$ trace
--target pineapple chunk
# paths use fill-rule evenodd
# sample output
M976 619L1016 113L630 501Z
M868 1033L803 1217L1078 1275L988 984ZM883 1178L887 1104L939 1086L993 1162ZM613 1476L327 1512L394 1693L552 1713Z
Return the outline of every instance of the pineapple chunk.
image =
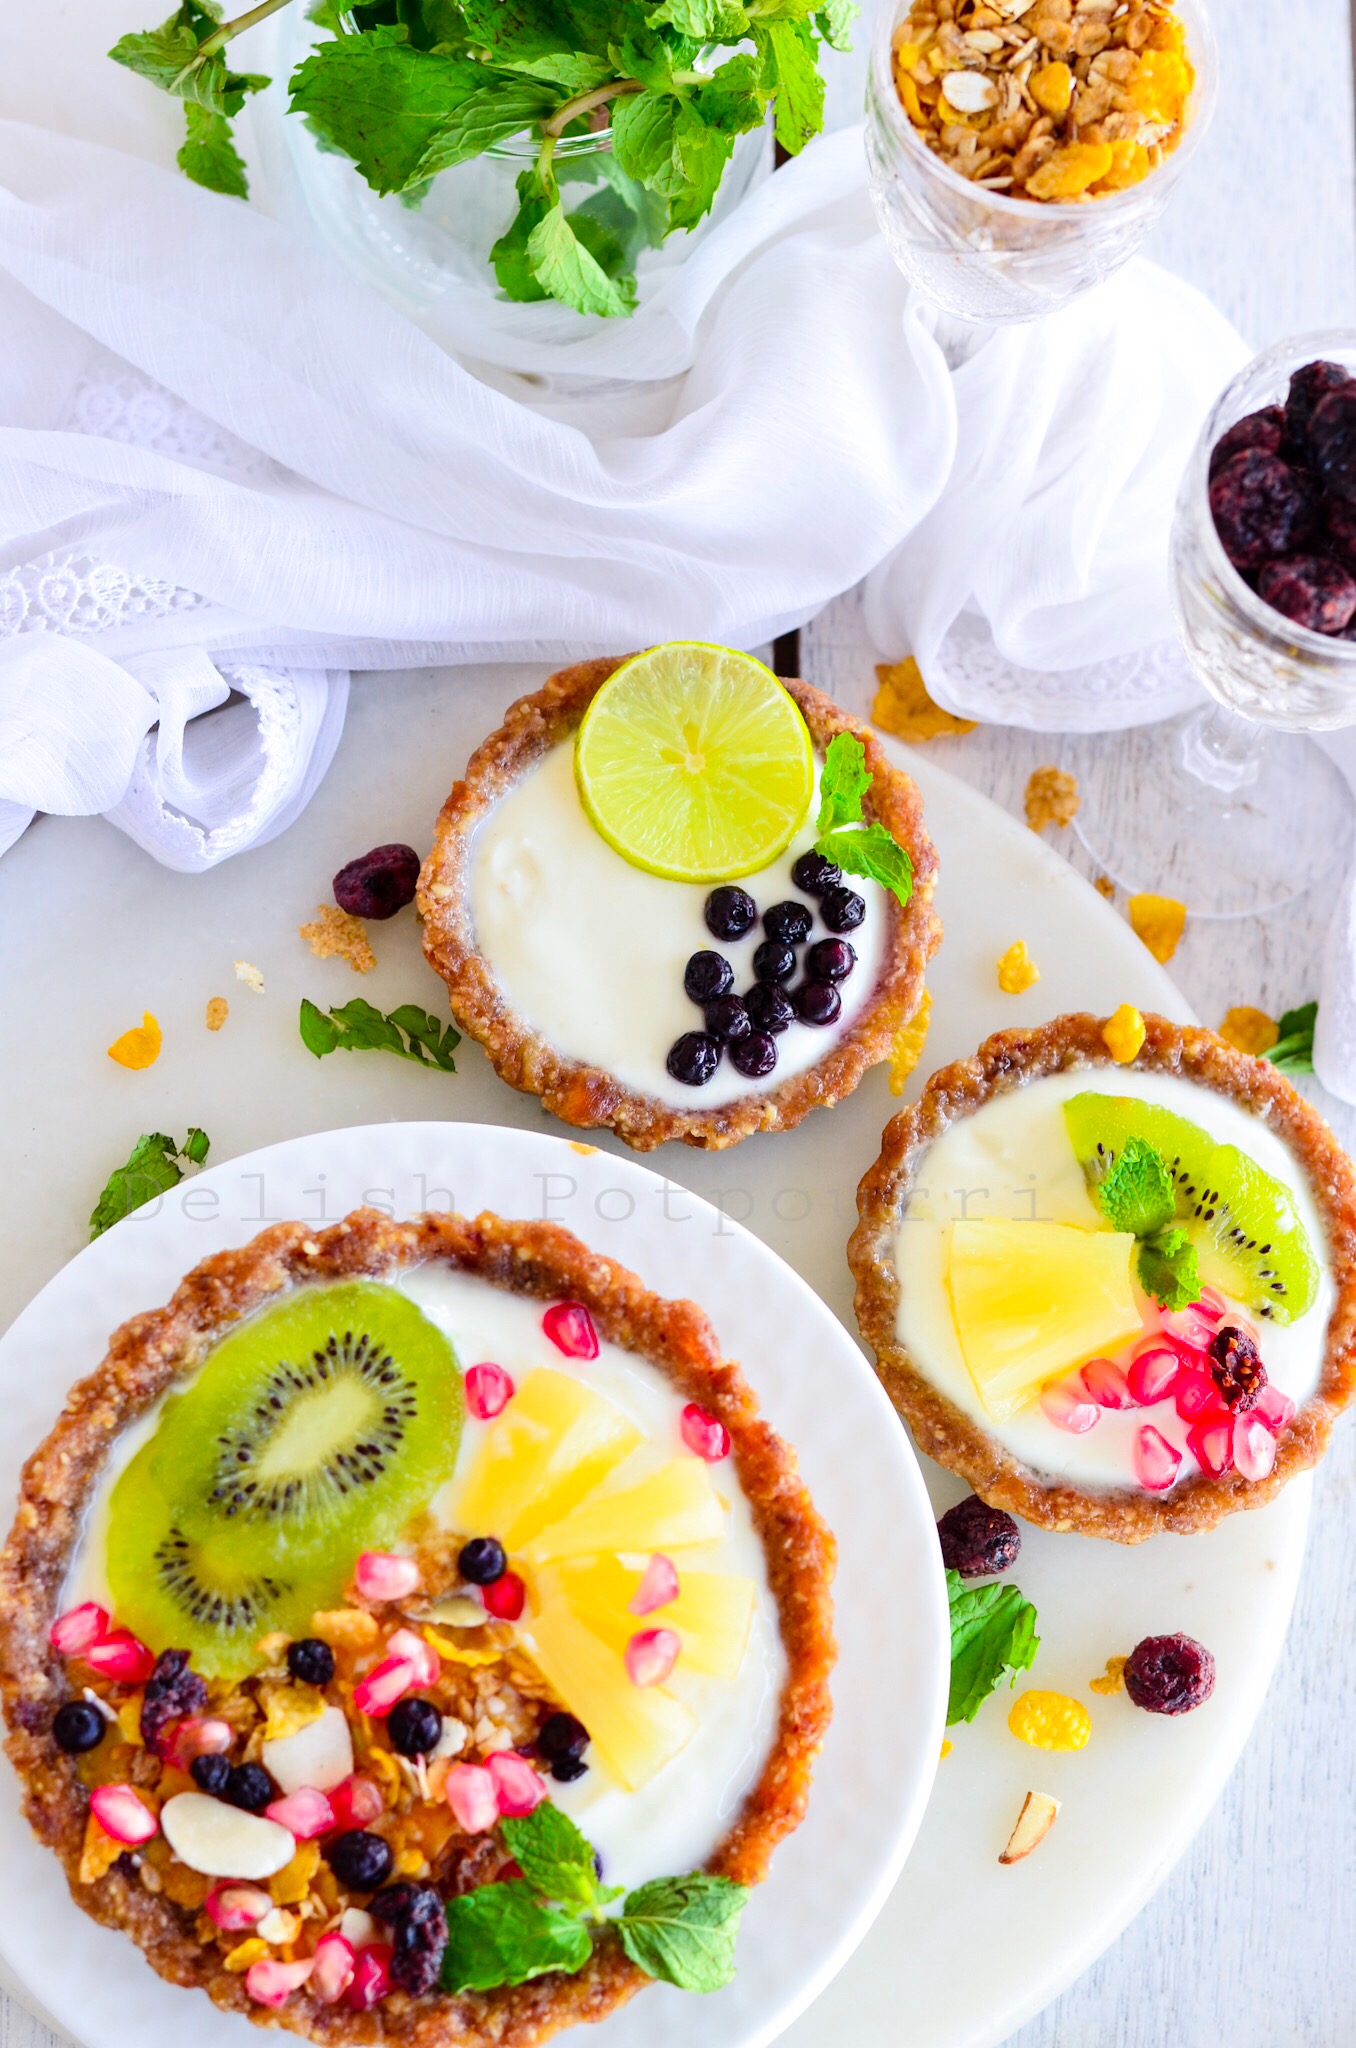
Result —
M628 1675L620 1652L601 1641L570 1613L564 1588L553 1574L541 1574L534 1588L540 1610L524 1628L526 1646L550 1686L569 1711L582 1721L606 1770L629 1790L637 1790L667 1764L689 1742L697 1723L690 1708L659 1686L637 1687Z
M1038 1396L1042 1386L1100 1354L1113 1352L1142 1332L1143 1325L1132 1282L1133 1235L1046 1222L994 1220L955 1222L950 1231L948 1277L956 1328L965 1361L984 1406L996 1420L1003 1421Z
M584 1501L570 1513L542 1528L525 1550L530 1561L538 1564L598 1553L668 1551L718 1540L724 1533L724 1506L709 1477L706 1465L696 1458L678 1458L632 1486Z
M643 1435L620 1410L573 1375L541 1367L528 1376L509 1405L488 1430L455 1508L458 1525L468 1531L492 1531L510 1552L519 1549L541 1529L567 1515L638 1447Z
M682 1640L681 1668L725 1679L736 1677L746 1651L755 1603L755 1587L751 1578L682 1569L677 1599L641 1618L631 1614L628 1606L644 1575L616 1558L607 1557L563 1564L558 1571L563 1596L577 1619L619 1653L638 1629L660 1626L676 1631Z

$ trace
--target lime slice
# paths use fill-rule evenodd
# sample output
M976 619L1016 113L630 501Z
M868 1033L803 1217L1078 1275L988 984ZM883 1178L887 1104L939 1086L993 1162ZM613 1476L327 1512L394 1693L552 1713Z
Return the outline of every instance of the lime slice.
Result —
M575 766L581 801L596 830L628 863L666 879L703 883L727 880L757 871L780 855L807 818L814 790L814 760L809 732L794 700L768 668L744 653L701 643L672 642L654 648L622 665L595 695L577 734Z

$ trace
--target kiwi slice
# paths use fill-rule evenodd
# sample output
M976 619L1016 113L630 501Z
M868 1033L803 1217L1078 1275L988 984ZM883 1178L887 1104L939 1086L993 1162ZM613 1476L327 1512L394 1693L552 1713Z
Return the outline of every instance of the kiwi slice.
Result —
M1164 1160L1176 1188L1176 1214L1198 1250L1202 1278L1269 1320L1285 1324L1306 1313L1316 1298L1319 1274L1312 1248L1289 1191L1233 1144L1217 1144L1204 1130L1173 1112L1138 1098L1082 1093L1063 1106L1069 1136L1090 1187L1094 1188L1110 1169L1126 1139L1135 1136L1152 1145Z

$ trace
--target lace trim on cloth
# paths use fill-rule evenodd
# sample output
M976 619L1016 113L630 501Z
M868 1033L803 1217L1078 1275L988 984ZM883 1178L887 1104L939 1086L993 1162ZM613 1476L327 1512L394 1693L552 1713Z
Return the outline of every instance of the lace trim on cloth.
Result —
M209 609L207 599L156 576L138 576L83 552L49 553L0 575L0 639L23 633L47 631L78 637L114 631L134 621L159 620L172 615Z
M986 723L1056 731L1111 731L1158 721L1198 704L1200 691L1179 645L1171 640L1156 642L1127 655L1072 669L1035 671L1017 666L996 648L985 620L965 612L952 624L927 667L929 686L952 712Z

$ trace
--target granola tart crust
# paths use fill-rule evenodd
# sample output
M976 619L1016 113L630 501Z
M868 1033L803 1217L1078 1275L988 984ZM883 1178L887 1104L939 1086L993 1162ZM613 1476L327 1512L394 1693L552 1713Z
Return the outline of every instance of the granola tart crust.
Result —
M848 1245L858 1322L885 1388L923 1451L967 1481L981 1498L1040 1526L1133 1544L1161 1532L1188 1533L1211 1528L1231 1512L1263 1506L1297 1473L1310 1469L1325 1452L1335 1420L1356 1394L1356 1173L1317 1113L1268 1061L1240 1053L1212 1032L1145 1014L1146 1042L1130 1067L1184 1079L1233 1099L1286 1141L1309 1180L1326 1232L1336 1291L1319 1385L1279 1439L1276 1463L1266 1479L1249 1483L1232 1472L1217 1480L1200 1472L1164 1496L1131 1489L1092 1493L1046 1478L1018 1459L942 1394L916 1366L895 1332L898 1286L893 1264L895 1231L920 1161L949 1126L993 1098L1041 1077L1073 1070L1121 1073L1102 1040L1103 1019L1072 1013L1035 1029L1003 1031L987 1039L974 1056L936 1072L917 1103L897 1114L883 1133L881 1153L858 1186L859 1221Z
M888 1058L893 1039L920 1007L927 965L941 940L941 922L932 906L938 860L925 826L920 795L910 777L892 766L873 734L808 684L783 678L820 749L841 731L861 739L874 780L865 800L867 815L884 823L913 860L914 888L907 907L890 898L890 945L874 997L853 1026L810 1068L761 1093L751 1093L719 1108L683 1110L631 1090L606 1071L556 1051L509 1005L476 943L469 899L472 835L500 798L551 748L571 738L598 689L629 656L587 661L564 669L510 707L501 726L480 744L442 808L418 890L425 956L446 984L456 1024L483 1045L497 1073L514 1088L537 1095L558 1119L579 1127L608 1126L636 1150L647 1151L672 1138L702 1149L723 1149L756 1132L792 1129L815 1107L829 1107L854 1090L867 1068Z
M404 1267L439 1260L520 1295L583 1300L605 1336L647 1358L730 1430L737 1473L763 1542L788 1665L774 1743L760 1778L706 1868L750 1885L764 1877L773 1849L804 1817L813 1767L830 1719L829 1675L836 1657L830 1590L836 1547L799 1477L795 1454L764 1422L738 1365L723 1359L708 1319L692 1302L656 1297L636 1276L555 1224L430 1214L402 1224L375 1210L359 1210L325 1231L294 1223L273 1226L242 1247L211 1256L187 1275L166 1307L133 1317L115 1332L101 1367L73 1387L59 1421L24 1467L18 1512L0 1560L0 1691L9 1732L6 1748L23 1786L25 1813L36 1835L61 1858L75 1902L95 1921L127 1932L163 1979L203 1990L224 2010L328 2044L389 2042L420 2048L531 2048L570 2024L601 2019L651 1982L611 1939L599 1943L584 1970L489 1992L412 1998L398 1991L363 2015L297 1993L277 2011L256 2004L163 1895L152 1895L116 1866L91 1885L77 1879L89 1802L73 1766L49 1735L52 1712L68 1688L46 1638L87 1501L115 1439L233 1324L294 1285L357 1276L381 1279Z

